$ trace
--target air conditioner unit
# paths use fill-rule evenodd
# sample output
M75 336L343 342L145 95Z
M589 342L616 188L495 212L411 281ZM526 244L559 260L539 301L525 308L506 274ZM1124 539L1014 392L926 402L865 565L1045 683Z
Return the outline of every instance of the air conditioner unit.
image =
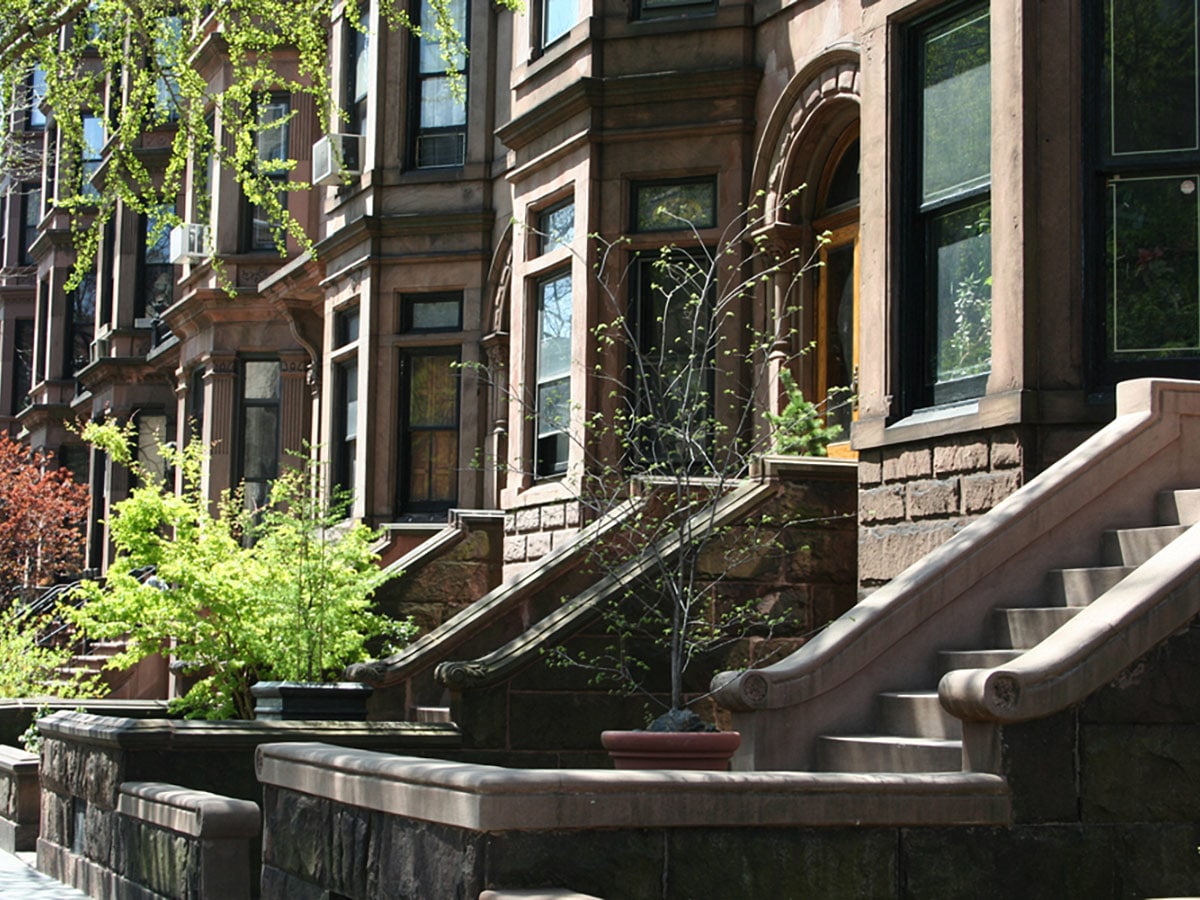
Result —
M208 226L195 223L184 223L172 229L169 236L170 256L170 263L174 265L201 261L208 257Z
M330 134L323 137L313 145L312 156L313 174L312 179L314 184L325 185L335 185L341 183L344 176L353 176L361 173L363 136L352 134Z

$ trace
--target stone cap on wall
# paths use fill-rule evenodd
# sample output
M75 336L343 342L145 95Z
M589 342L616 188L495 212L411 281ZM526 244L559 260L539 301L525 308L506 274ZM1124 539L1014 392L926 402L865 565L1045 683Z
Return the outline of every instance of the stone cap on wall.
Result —
M662 827L881 826L951 824L1008 824L1011 819L1010 791L1005 778L983 773L873 774L766 772L633 771L566 769L514 769L402 756L312 743L260 745L256 755L257 776L263 785L331 800L336 803L476 831L516 831Z
M257 836L261 830L261 816L259 807L256 803L168 784L149 782L124 782L119 787L118 811L125 815L183 835L208 839L250 838Z

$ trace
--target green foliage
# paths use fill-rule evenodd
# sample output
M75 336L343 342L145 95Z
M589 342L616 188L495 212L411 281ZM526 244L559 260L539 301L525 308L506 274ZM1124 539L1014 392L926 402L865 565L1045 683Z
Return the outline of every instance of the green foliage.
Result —
M72 658L71 648L64 646L43 646L38 640L55 618L54 614L30 615L14 605L0 611L0 698L24 698L42 696L53 696L67 698L98 697L104 692L95 674L69 673L63 671Z
M167 203L170 211L162 227L177 224L174 202L184 191L190 157L202 165L210 155L217 167L232 173L247 200L263 209L275 229L276 242L282 249L286 232L308 251L312 244L298 221L288 214L285 191L308 189L307 183L278 179L295 169L295 158L273 159L260 156L259 137L288 127L298 111L311 102L323 132L337 131L328 57L330 26L336 10L356 27L366 0L313 0L301 4L282 0L32 0L6 0L0 7L0 106L22 117L34 105L51 113L61 136L55 204L71 214L78 257L76 278L91 265L100 234L120 203L141 214L154 215ZM33 181L40 170L42 143L6 129L0 136L0 167L16 181ZM446 0L427 0L434 14L425 29L436 37L443 60L461 60L467 51ZM90 147L84 133L84 118L94 115L105 119L103 174L93 179L84 158L95 160L101 148ZM406 5L398 0L377 0L380 29L414 28ZM260 119L259 110L275 91L292 96L291 114L269 123ZM28 80L35 69L44 75L45 92L32 98ZM453 89L462 92L456 65L448 66ZM501 0L502 7L517 8L518 0ZM213 123L218 123L224 140L216 140Z
M132 430L111 424L89 424L82 436L131 469L140 484L116 508L109 529L117 552L104 585L85 581L78 590L86 602L72 618L88 635L99 638L127 636L128 646L111 664L123 668L155 652L170 652L203 677L180 702L177 710L195 718L250 718L253 706L249 687L258 680L320 680L338 676L346 665L367 658L367 641L380 637L403 641L412 635L413 623L391 621L371 611L370 599L375 589L392 575L381 570L370 547L377 535L359 523L336 524L345 514L345 498L326 504L313 466L287 472L273 484L269 506L261 511L245 510L238 492L225 496L215 517L199 487L204 452L198 441L179 452L168 445L159 448L164 460L182 472L183 489L177 494L130 457ZM143 581L137 574L151 565L156 577Z
M767 411L766 416L774 430L775 448L780 453L810 456L826 456L828 444L840 436L842 429L839 425L826 426L818 404L806 399L791 373L785 369L781 373L781 381L788 401L777 415Z

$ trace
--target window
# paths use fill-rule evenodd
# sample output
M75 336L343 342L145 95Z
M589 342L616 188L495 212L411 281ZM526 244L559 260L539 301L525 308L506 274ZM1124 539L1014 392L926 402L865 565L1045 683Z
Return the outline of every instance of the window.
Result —
M138 246L140 256L138 273L140 285L135 304L135 318L156 318L172 304L175 279L175 267L170 263L169 230L164 223L173 212L171 205L163 205L153 214L141 216L141 239Z
M916 79L908 158L917 165L917 177L911 181L909 202L913 220L905 255L911 266L910 292L921 303L919 317L902 317L908 346L916 359L908 369L923 375L905 387L906 405L909 409L981 396L991 364L990 89L990 23L986 4L918 26L911 34Z
M22 221L20 257L20 264L25 266L33 265L35 261L30 249L36 239L38 227L41 216L41 189L31 184L26 184L21 187L22 199Z
M357 453L358 377L358 367L355 359L336 365L335 370L335 381L336 399L333 444L333 467L335 484L343 490L350 492L354 491L354 476Z
M458 471L459 382L457 365L459 358L457 349L430 348L405 352L402 358L402 452L404 456L400 469L401 508L415 512L448 509L457 501Z
M1090 219L1104 222L1106 234L1091 233L1097 265L1103 252L1103 277L1094 277L1090 293L1104 298L1093 315L1093 339L1100 383L1151 374L1193 377L1195 358L1200 354L1200 275L1197 254L1200 226L1200 70L1197 55L1197 8L1193 0L1164 0L1154 3L1108 0L1103 5L1103 22L1090 33L1104 36L1096 67L1099 77L1095 148L1097 171L1093 183L1103 209Z
M640 14L643 18L655 18L676 15L692 14L711 11L715 5L711 0L640 0L638 6Z
M46 95L47 87L45 71L39 66L32 70L29 80L29 107L27 121L29 129L40 130L44 129L47 123L46 115L40 107Z
M85 115L82 121L81 170L80 192L86 197L99 197L99 192L92 182L92 177L101 165L101 154L105 141L103 120L99 116Z
M416 111L415 167L428 168L461 166L465 161L467 76L465 53L453 44L459 40L465 43L469 34L465 0L447 0L448 21L438 22L429 0L422 0L420 24L424 32L413 40L417 42L415 88L417 96L413 105ZM437 37L440 28L448 28L449 45L439 41ZM457 89L453 87L452 73L457 73Z
M33 319L17 319L14 323L14 356L11 409L14 415L26 407L28 403L27 395L33 385L35 324Z
M578 0L538 0L538 10L540 14L540 47L547 47L565 35L579 19Z
M179 53L182 39L183 21L180 16L165 16L154 39L155 49L155 65L158 71L155 84L155 114L158 122L173 122L179 119L178 81L173 68L173 60Z
M281 95L272 97L261 105L258 116L258 124L255 136L261 171L268 175L280 188L276 195L286 209L287 193L282 189L287 180L287 173L284 166L290 158L290 122L291 116L290 97ZM246 238L248 250L279 250L275 235L277 223L272 219L268 210L261 205L248 204L248 233Z
M714 178L706 178L633 185L634 230L640 232L702 229L716 226L716 186Z
M354 342L358 340L360 323L360 309L358 305L335 313L334 322L334 344L335 348L341 347Z
M278 476L279 450L280 388L280 365L279 361L247 360L242 365L242 384L240 433L241 441L240 469L245 491L244 505L249 509L258 509L265 505L269 496L270 483Z
M542 255L556 248L569 246L574 238L575 205L573 201L566 201L541 212L537 216L536 230L537 254Z
M457 331L461 329L462 294L457 292L438 293L408 296L402 298L401 317L401 327L404 332L428 332Z
M570 271L565 271L546 277L536 284L536 396L534 469L536 476L545 477L564 473L567 467L569 444L571 342L572 320L572 283Z
M64 377L71 378L91 362L91 343L94 337L96 306L96 276L94 271L89 271L83 275L79 284L69 295L68 324L69 331L68 352L65 358L65 366Z
M369 15L364 11L356 27L346 22L346 85L344 109L349 117L344 126L347 134L364 134L367 120L369 88ZM347 161L355 163L349 167L357 168L356 161Z
M706 278L709 267L707 257L678 252L668 255L647 256L637 259L638 275L633 322L638 348L631 365L630 386L632 393L633 432L628 450L633 470L652 473L670 469L702 467L715 432L714 409L715 341L711 290Z
M189 382L186 411L187 411L187 427L186 436L189 441L203 438L205 411L205 367L201 365L193 369Z

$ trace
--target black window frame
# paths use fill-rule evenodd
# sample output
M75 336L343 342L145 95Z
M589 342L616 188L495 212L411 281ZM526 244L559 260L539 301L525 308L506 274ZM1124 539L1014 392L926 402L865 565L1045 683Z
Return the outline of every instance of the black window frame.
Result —
M251 494L248 489L251 484L263 484L262 499L264 503L269 496L270 486L279 475L282 437L282 385L283 373L281 361L273 357L248 356L239 359L238 371L237 466L237 481L245 490L244 501L249 509ZM271 474L264 476L247 476L247 459L248 409L270 408L275 410L274 454L270 458L270 464L265 467ZM247 365L272 363L276 366L275 395L269 398L247 397Z
M174 302L174 290L178 273L169 256L169 229L162 229L153 247L155 254L161 254L163 258L150 261L151 250L150 237L158 223L153 221L150 215L144 213L139 215L139 238L137 252L136 285L134 319L157 318ZM169 278L170 294L152 293L153 287L163 277ZM174 214L174 208L168 203L160 207L160 215L165 217ZM166 297L165 303L153 303L152 298Z
M463 320L463 293L459 291L439 291L432 292L402 295L400 299L400 332L408 334L422 334L449 333L461 331ZM456 319L453 325L418 326L414 325L414 315L415 307L422 304L456 304Z
M283 250L276 239L275 223L270 222L261 206L253 203L243 193L242 202L242 225L241 244L244 252L253 253L271 252L278 254ZM283 130L283 155L280 159L290 159L292 151L292 129L294 108L292 95L287 92L274 91L267 96L267 105L286 104L286 110L280 118L287 120L278 128ZM288 207L288 192L284 186L289 182L289 175L285 170L268 174L269 179L280 186L278 193L280 204L285 211ZM259 240L256 215L261 210L265 237ZM260 121L261 110L255 110L255 120ZM260 132L256 132L254 141L258 144ZM261 159L261 146L257 151Z
M639 234L667 233L696 230L703 230L716 227L719 217L718 179L716 174L662 179L641 179L632 181L629 186L630 216L629 225L631 232ZM707 187L711 194L711 217L702 221L693 221L683 217L673 223L659 226L643 226L639 215L641 195L643 191L660 190L686 186Z
M423 51L428 46L439 47L432 23L429 27L430 40L415 33L412 38L412 60L410 68L409 106L412 137L409 156L411 168L419 171L461 168L466 162L470 108L469 58L464 55L457 70L463 92L462 99L454 101L461 104L462 122L443 126L423 126L422 119L425 107L423 103L423 88L426 82L448 79L452 71L445 60L441 60L443 68L423 72ZM458 0L462 5L463 23L455 23L460 33L464 46L470 47L471 21L469 0ZM424 144L435 141L453 147L453 154L444 157L437 155L443 151L425 153ZM415 0L414 5L420 27L424 5L420 0Z
M954 404L983 397L991 368L992 344L989 337L987 371L939 383L933 370L937 363L938 343L936 332L939 310L936 279L937 247L934 229L939 222L986 205L990 214L992 177L990 159L987 180L928 201L922 199L924 115L923 44L926 37L940 27L978 15L987 15L990 38L990 3L977 0L958 3L908 23L901 33L903 87L896 110L900 122L897 159L905 174L896 180L901 224L894 237L899 275L895 343L899 350L893 420L923 409ZM989 80L989 118L991 106L991 93Z
M400 350L399 361L401 382L399 394L399 426L398 459L396 488L398 509L407 514L437 513L450 509L458 503L458 479L454 478L453 498L435 500L414 500L411 491L411 436L415 433L450 430L440 426L413 426L411 419L411 379L413 375L413 357L447 357L452 368L461 362L462 356L461 344L434 346L406 347ZM460 461L459 455L462 432L462 415L463 401L460 372L455 371L455 412L454 416L455 452L453 471L457 473Z

